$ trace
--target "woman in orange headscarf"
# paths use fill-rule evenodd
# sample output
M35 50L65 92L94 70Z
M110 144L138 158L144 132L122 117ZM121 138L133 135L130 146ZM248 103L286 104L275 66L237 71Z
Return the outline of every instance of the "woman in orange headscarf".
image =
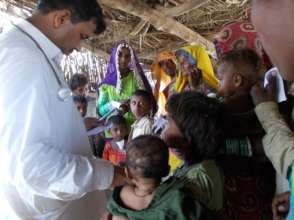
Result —
M168 96L174 92L174 86L176 79L177 73L176 62L176 58L174 53L170 51L164 51L159 54L156 59L153 63L151 67L152 75L153 80L155 81L154 96L157 102L158 106L158 110L159 114L165 114L165 107ZM175 156L171 151L169 157L169 164L172 172L173 171L183 162Z
M165 111L165 104L167 99L171 92L170 89L174 87L170 85L175 82L177 73L176 66L176 58L174 53L170 51L164 51L159 54L156 59L153 63L151 67L152 75L152 77L155 82L154 95L156 100L158 104L159 110L158 109L159 114L164 113Z

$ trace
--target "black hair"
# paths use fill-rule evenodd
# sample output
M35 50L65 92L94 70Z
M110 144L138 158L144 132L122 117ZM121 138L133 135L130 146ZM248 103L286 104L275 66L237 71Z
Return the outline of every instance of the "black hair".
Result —
M88 80L86 76L82 74L75 74L70 78L69 85L69 86L72 91L76 89L80 86L85 86L88 82Z
M163 177L167 176L169 173L170 167L168 164L168 160L169 156L168 147L163 140L156 136L150 135L142 135L137 137L128 143L127 148L125 165L133 169L134 171L134 175L144 178L154 178L159 180Z
M153 94L151 94L153 93L146 90L139 89L135 91L132 95L133 96L138 96L143 97L143 99L147 101L150 104L151 114L153 116L155 115L158 109L158 107L155 99Z
M79 102L77 103L82 103L86 105L87 105L88 101L87 101L86 97L85 97L81 95L75 95L73 96L73 100L75 103Z
M200 162L207 159L212 159L216 158L221 144L223 119L222 112L223 114L223 105L217 100L196 92L190 91L172 95L167 102L167 111L169 115L175 122L182 134L184 138L188 143L195 162Z
M222 55L219 60L218 63L227 62L233 65L233 68L240 74L247 78L251 78L256 79L261 78L260 74L262 69L262 62L260 58L256 53L256 52L250 49L246 48L242 49L238 49L227 52Z
M70 11L71 13L71 20L73 24L80 22L88 21L92 19L93 18L95 18L96 24L96 31L95 29L96 34L98 34L104 31L106 27L103 18L103 16L101 8L97 2L97 0L38 0L37 8L41 13L45 14L55 10L62 10L66 9Z
M141 97L147 102L151 105L152 100L152 94L149 94L151 93L145 90L139 89L135 91L132 95L133 96L137 96ZM151 107L153 106L149 106Z
M115 116L111 116L108 120L108 123L111 124L115 125L119 125L121 124L127 126L127 122L125 118L121 115L113 115Z

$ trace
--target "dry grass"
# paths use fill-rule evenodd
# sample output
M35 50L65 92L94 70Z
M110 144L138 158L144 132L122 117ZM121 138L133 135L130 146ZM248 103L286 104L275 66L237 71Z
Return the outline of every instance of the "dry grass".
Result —
M152 60L157 52L167 49L176 49L185 44L185 41L177 37L167 33L156 30L154 27L147 22L142 22L140 18L131 15L124 12L112 9L102 5L107 24L107 30L102 34L91 42L90 43L93 48L93 46L108 53L109 54L115 42L122 40L125 40L131 44L139 54L141 59L148 60ZM248 12L249 4L248 0L208 0L203 4L197 8L179 16L175 17L176 20L210 40L212 39L214 34L217 32L226 24L236 21L246 20L248 17ZM32 12L36 5L35 0L0 0L0 10L12 13L23 13L27 15ZM144 0L150 7L171 9L194 0ZM19 11L13 10L13 6L22 9Z

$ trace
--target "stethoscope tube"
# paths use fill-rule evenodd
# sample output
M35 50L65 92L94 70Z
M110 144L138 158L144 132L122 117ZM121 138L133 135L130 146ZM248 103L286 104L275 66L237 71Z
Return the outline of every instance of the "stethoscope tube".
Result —
M38 42L29 34L17 25L13 23L11 24L16 28L22 33L32 40L39 50L41 51L47 62L51 68L53 72L55 78L59 86L58 93L57 91L57 96L59 100L64 101L68 100L72 95L72 94L71 90L67 87L64 87L56 71L51 62L42 48Z

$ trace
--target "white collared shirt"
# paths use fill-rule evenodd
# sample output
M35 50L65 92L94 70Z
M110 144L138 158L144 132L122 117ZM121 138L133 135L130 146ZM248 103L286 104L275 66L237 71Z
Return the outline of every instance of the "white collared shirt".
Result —
M17 219L11 216L17 216L21 219L78 219L98 219L105 206L106 199L104 193L100 191L109 187L113 178L113 167L109 162L93 158L83 122L71 99L63 102L58 99L57 93L59 86L51 68L41 51L37 48L33 41L14 27L0 36L0 202L0 220L5 215L5 219ZM54 61L61 53L60 49L35 27L26 20L22 20L17 25L33 37L40 45L55 68L63 85L67 86L62 74Z
M130 134L130 140L132 140L137 137L141 135L147 135L152 134L153 121L149 116L145 116L139 119L138 119L132 124Z

